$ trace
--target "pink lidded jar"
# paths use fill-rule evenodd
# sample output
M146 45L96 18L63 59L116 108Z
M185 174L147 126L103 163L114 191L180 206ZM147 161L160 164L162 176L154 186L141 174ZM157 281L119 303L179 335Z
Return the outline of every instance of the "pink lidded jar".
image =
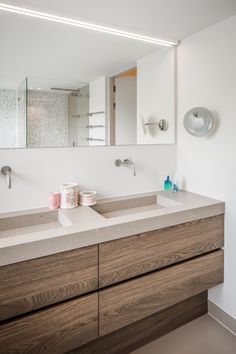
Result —
M48 205L49 209L56 209L60 208L60 192L50 192L48 198Z

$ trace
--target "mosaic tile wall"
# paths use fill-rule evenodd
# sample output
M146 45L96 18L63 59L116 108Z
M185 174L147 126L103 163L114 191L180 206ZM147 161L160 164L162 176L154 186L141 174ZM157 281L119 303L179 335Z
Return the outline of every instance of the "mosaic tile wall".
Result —
M0 89L0 148L10 148L17 147L17 91L15 90Z
M26 128L27 106L27 83L25 79L20 86L18 90L18 147L23 148L27 147L26 146L26 134L27 126Z
M57 146L59 147L68 146L68 94L34 90L30 90L28 94L28 115L27 138L27 147L53 147Z

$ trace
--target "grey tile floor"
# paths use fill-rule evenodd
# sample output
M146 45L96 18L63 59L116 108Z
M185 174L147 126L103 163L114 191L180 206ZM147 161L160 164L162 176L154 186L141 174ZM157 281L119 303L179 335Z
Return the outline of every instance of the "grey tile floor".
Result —
M236 336L230 332L220 324L207 314L197 319L156 340L133 352L132 354L236 354Z

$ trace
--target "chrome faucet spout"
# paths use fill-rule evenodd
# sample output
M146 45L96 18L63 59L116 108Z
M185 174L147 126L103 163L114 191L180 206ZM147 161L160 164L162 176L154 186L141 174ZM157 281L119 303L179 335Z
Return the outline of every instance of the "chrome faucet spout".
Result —
M115 160L115 163L116 167L119 167L123 165L123 166L128 167L132 167L133 171L133 176L136 176L136 171L134 163L131 158L128 158L124 159L123 163L122 160L119 159Z
M2 167L1 171L2 175L6 176L7 178L7 183L8 189L11 189L12 187L12 183L11 174L12 170L11 167L7 166L3 166L5 167Z
M132 167L133 169L133 175L136 176L136 171L134 163L130 157L129 159L125 159L123 163L124 165L124 166L128 167Z

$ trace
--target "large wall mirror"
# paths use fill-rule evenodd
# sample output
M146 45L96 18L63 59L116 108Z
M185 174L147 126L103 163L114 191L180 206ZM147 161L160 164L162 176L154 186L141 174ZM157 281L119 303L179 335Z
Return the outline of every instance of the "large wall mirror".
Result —
M0 148L21 148L112 145L159 144L174 144L175 128L175 49L171 47L160 47L154 44L73 27L36 18L0 11L0 44L1 48L0 63Z

